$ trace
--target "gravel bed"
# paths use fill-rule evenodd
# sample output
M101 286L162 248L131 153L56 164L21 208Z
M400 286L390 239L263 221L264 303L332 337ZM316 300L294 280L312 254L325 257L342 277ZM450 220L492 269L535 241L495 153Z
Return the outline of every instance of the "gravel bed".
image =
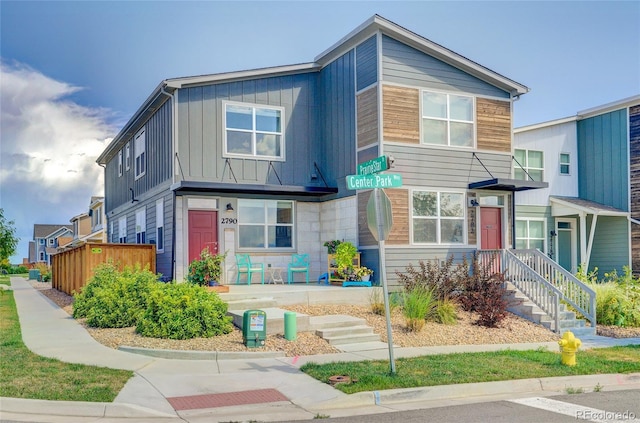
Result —
M393 310L391 318L394 345L401 347L485 344L523 343L536 342L553 342L559 339L558 335L538 325L511 314L496 328L486 328L475 324L477 317L472 313L459 311L457 325L447 325L428 322L420 332L409 332L405 329L403 316L399 310ZM310 355L340 352L312 332L298 332L296 341L288 341L281 335L267 335L266 346L258 348L248 348L244 346L241 331L237 328L230 334L209 338L198 338L186 340L174 340L143 337L135 333L135 328L101 329L88 327L83 320L78 320L98 342L115 349L124 345L144 348L201 351L283 351L287 356ZM383 341L387 341L387 328L384 316L376 315L367 306L339 305L296 305L282 307L288 310L313 316L326 315L348 315L365 319ZM51 284L31 281L32 285L48 298L68 313L72 314L73 297L51 288ZM598 326L597 330L598 334L617 338L634 337L640 336L640 328L623 328L607 326Z

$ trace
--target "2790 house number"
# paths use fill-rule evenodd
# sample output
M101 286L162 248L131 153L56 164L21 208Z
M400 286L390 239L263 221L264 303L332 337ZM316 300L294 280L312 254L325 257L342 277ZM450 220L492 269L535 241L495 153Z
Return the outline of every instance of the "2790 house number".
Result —
M235 224L237 223L237 219L235 218L222 218L221 220L221 224Z

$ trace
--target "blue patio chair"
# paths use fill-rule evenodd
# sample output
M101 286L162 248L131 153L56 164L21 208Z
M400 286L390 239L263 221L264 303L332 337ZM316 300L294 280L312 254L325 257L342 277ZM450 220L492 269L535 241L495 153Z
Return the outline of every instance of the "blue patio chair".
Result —
M291 263L288 264L288 281L289 285L293 280L294 273L299 272L305 272L305 278L307 285L309 282L309 254L293 254L292 256Z
M264 263L252 263L249 254L236 254L237 273L236 284L239 284L241 274L247 274L247 284L250 285L253 273L260 273L261 277L261 283L264 284Z

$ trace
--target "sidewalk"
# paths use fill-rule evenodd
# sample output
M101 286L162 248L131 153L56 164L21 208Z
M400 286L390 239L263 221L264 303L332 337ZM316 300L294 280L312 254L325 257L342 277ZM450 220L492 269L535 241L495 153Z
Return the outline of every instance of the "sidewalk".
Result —
M110 349L98 343L69 315L36 291L25 279L12 277L11 281L21 324L24 343L35 353L67 362L101 366L134 371L135 375L125 386L113 403L95 403L31 400L0 397L0 420L50 422L142 422L269 421L308 420L319 414L335 417L378 413L443 405L444 401L474 402L531 395L551 395L564 393L567 386L591 390L598 384L607 390L640 388L640 374L564 377L403 389L347 395L300 372L298 368L306 362L357 361L368 359L388 359L388 349L299 357L278 357L257 353L228 353L209 360L200 359L203 352L179 352L185 359L160 358ZM396 358L430 354L518 349L557 348L557 343L509 344L393 349ZM584 348L634 344L640 344L640 338L616 339L595 336L582 338Z

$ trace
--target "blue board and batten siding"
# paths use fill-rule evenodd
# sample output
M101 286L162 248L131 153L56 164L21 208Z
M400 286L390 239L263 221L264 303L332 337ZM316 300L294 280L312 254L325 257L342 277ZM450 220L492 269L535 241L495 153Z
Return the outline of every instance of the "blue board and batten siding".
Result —
M376 83L378 76L377 37L373 36L356 47L356 68L357 90L360 91Z
M628 141L627 116L626 108L612 112L581 120L577 122L578 138L578 161L580 179L579 190L580 198L611 206L624 211L629 211L629 177L627 145Z
M597 220L595 235L595 240L591 253L589 264L589 270L599 268L601 278L604 272L609 272L615 269L620 275L624 273L623 266L629 266L629 225L627 219L619 217L604 216L600 216ZM593 219L589 218L589 229L590 231Z
M455 92L509 99L510 94L473 76L405 44L387 36L382 36L382 75L383 81L403 85L437 89L443 91Z

